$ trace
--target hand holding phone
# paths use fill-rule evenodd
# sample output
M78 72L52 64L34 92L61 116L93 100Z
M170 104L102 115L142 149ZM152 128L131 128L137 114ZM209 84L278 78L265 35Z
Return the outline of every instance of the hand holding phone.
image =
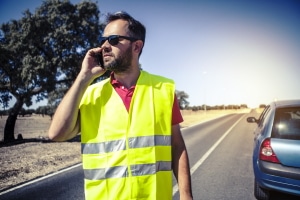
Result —
M89 74L89 76L83 77L88 79L90 78L94 79L102 75L107 71L104 67L104 65L102 53L102 48L98 47L95 48L91 49L86 53L86 54L82 62L82 65L81 70L82 74Z
M97 55L97 60L99 65L103 68L104 68L103 58L102 53L98 54Z

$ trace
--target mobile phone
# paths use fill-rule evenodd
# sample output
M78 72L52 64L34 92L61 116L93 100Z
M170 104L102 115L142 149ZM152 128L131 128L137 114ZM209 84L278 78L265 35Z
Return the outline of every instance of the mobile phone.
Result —
M103 59L102 53L98 54L97 55L98 64L103 68L104 68Z

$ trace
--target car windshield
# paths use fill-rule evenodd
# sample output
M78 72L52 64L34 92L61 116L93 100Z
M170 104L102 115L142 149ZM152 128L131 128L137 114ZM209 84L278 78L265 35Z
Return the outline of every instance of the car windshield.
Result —
M296 140L300 140L300 107L294 107L290 108L281 108L276 110L272 132L272 137L274 138L289 139Z

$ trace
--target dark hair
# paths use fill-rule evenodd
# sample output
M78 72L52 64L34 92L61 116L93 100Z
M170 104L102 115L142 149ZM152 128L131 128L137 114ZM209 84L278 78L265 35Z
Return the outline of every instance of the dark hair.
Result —
M107 24L113 21L120 19L127 21L128 23L129 36L135 38L139 40L142 40L145 45L145 43L146 29L143 24L136 20L126 12L122 11L120 11L113 14L109 13L107 16L106 22ZM140 53L141 55L141 52Z

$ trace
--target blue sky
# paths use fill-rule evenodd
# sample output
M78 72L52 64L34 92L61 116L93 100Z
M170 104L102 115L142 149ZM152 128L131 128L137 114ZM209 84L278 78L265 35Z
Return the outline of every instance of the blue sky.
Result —
M294 0L202 0L195 1L185 0L153 0L149 1L133 0L97 0L103 21L106 13L124 10L143 23L147 29L145 46L140 61L144 70L171 78L175 81L177 90L184 90L189 96L188 100L191 106L198 105L246 104L250 107L256 107L260 104L267 104L275 99L300 99L300 1ZM2 0L0 4L0 23L21 18L21 13L27 8L33 11L36 7L40 6L42 1L38 0L23 1L11 0ZM71 2L76 3L80 0L73 0Z

